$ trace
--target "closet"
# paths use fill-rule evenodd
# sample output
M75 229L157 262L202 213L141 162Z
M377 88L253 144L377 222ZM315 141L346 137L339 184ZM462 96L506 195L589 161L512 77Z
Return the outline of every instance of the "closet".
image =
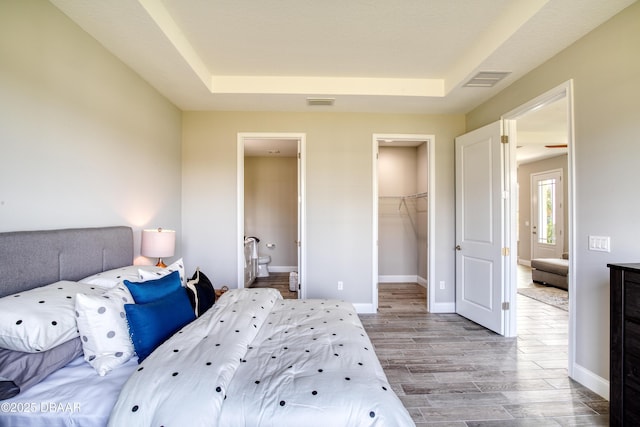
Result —
M428 191L429 164L427 143L419 141L403 142L402 146L379 143L378 154L378 274L380 283L394 283L407 282L418 283L426 287L428 275Z

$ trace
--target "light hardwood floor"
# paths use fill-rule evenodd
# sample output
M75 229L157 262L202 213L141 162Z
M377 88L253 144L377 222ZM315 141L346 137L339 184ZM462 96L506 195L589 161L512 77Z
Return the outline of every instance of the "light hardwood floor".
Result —
M519 336L515 338L504 338L460 316L453 314L433 314L426 311L426 294L424 288L416 284L380 284L378 313L359 315L376 349L377 354L391 384L418 426L543 426L608 425L608 401L567 377L567 344L568 316L567 312L523 296L517 296ZM290 293L282 275L280 286L284 297L292 297L296 293ZM275 285L278 281L275 275L269 281L259 280L257 286Z

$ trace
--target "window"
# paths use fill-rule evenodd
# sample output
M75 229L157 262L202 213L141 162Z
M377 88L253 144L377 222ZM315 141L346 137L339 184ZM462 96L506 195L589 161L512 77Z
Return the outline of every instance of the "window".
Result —
M554 178L538 181L538 237L538 242L545 244L556 244L557 239L556 230L556 186L557 180Z

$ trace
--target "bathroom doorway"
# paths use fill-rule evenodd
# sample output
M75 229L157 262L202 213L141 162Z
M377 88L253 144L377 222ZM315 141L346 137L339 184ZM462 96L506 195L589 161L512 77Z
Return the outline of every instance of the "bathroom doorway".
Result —
M389 283L399 287L407 283L417 283L427 289L427 300L425 304L430 308L434 295L433 247L434 237L433 232L434 186L434 139L431 135L375 134L374 139L374 242L378 243L374 250L374 279L376 292L378 283Z
M305 294L304 285L304 200L304 148L305 134L278 133L240 133L238 137L238 267L239 287L273 287L279 290L284 298L303 298Z

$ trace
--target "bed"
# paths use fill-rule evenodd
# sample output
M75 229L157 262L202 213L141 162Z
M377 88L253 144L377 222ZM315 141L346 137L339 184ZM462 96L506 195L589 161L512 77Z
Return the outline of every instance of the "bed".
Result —
M64 304L74 292L78 335L60 338L46 346L31 336L9 344L21 350L4 348L11 356L29 353L29 357L39 357L64 347L73 357L34 384L30 384L14 396L0 401L0 426L182 426L325 426L414 426L409 414L391 388L376 356L372 345L352 305L338 300L285 300L273 289L233 289L225 293L209 309L202 307L207 295L199 292L211 282L198 270L190 277L177 267L169 273L150 269L133 271L133 233L129 227L106 227L102 228L0 233L0 304L10 302L15 312L34 293L55 291ZM91 303L105 300L125 308L122 322L128 325L127 348L113 353L100 353L90 361L92 349L85 340L85 314L104 311L104 307L93 309ZM167 319L181 319L182 325L152 348L137 347L141 336L136 322L156 328ZM139 314L149 311L164 314L153 323ZM166 296L143 302L143 298L153 298L166 287ZM34 300L39 309L56 301L45 298L44 304ZM55 331L65 322L56 318ZM150 280L131 282L138 275ZM13 327L16 322L4 320L4 324ZM0 374L0 383L11 378ZM183 291L189 296L185 304Z

